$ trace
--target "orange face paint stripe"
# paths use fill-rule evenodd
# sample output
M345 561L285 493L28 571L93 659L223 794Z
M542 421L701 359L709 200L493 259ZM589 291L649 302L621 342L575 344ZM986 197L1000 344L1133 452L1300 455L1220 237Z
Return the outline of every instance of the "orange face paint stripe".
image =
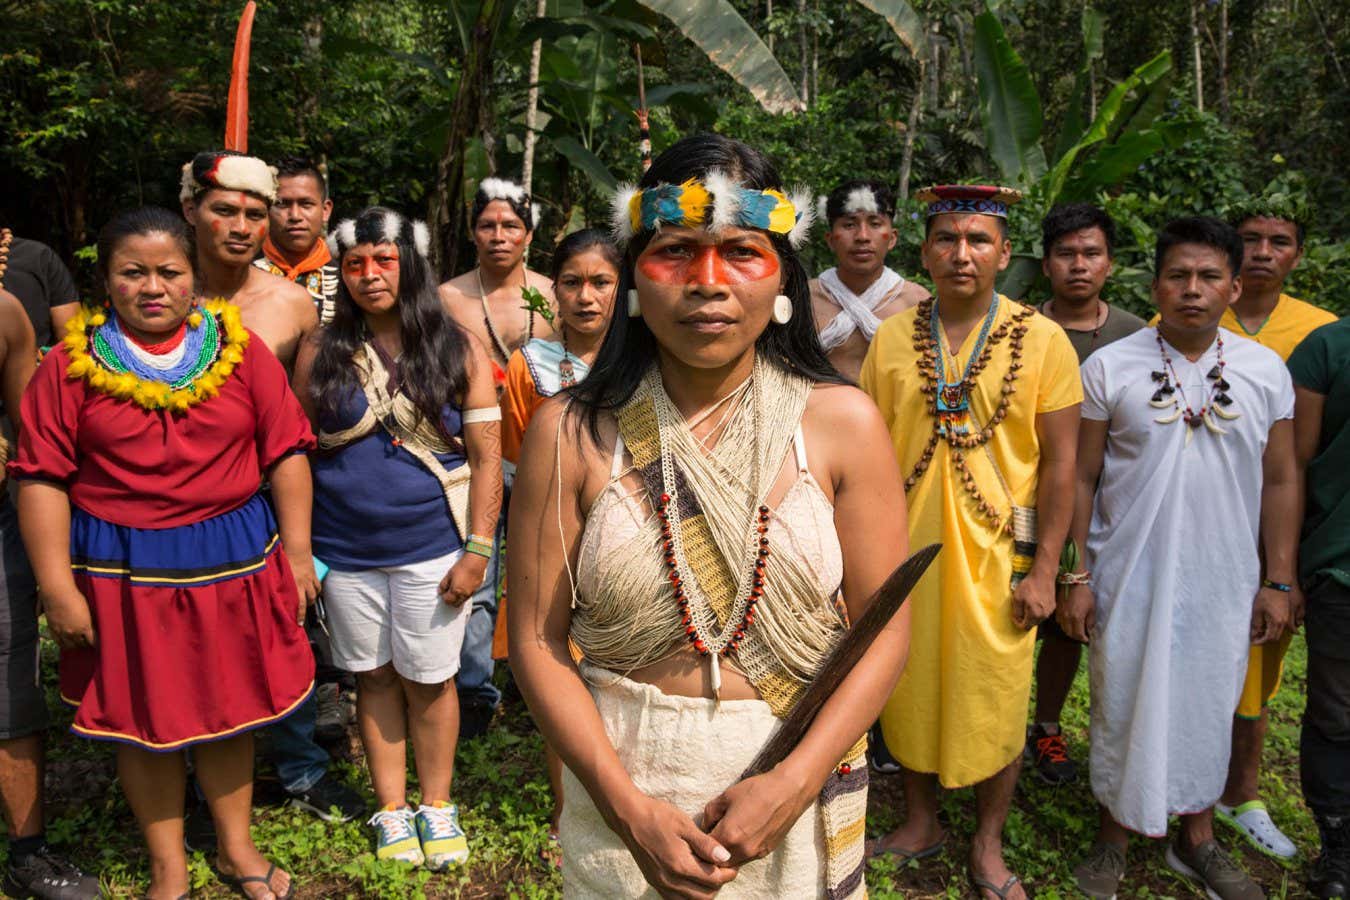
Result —
M754 247L755 255L728 260L724 253L729 249L746 248L745 244L701 244L694 248L692 257L663 256L660 248L649 254L645 253L638 261L638 269L651 281L672 285L705 284L737 284L761 280L778 274L779 266L777 256Z

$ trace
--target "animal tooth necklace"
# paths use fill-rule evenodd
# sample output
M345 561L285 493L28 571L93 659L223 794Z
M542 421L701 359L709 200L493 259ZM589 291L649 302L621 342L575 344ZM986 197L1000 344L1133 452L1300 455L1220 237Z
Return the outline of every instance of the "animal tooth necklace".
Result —
M701 422L731 397L750 397L753 439L750 525L744 547L742 572L730 613L721 625L696 577L684 577L693 571L686 558L682 537L678 484L672 452L673 429L688 427L665 391L656 368L648 375L659 436L662 491L657 501L664 561L687 638L699 654L709 660L709 681L715 699L720 700L720 659L736 651L756 617L755 609L764 592L764 573L770 551L767 534L770 509L762 502L760 452L763 401L762 392L761 363L757 357L751 378L696 419Z
M1159 409L1172 408L1172 413L1154 418L1157 424L1167 425L1181 420L1186 427L1185 446L1190 444L1197 429L1202 425L1217 436L1228 434L1227 429L1219 425L1216 419L1233 420L1240 418L1240 414L1228 409L1234 402L1228 392L1232 387L1224 376L1226 363L1223 357L1224 342L1221 336L1216 337L1216 363L1206 374L1210 387L1208 400L1196 411L1187 397L1181 380L1178 376L1160 330L1155 329L1155 335L1164 368L1151 372L1152 381L1159 385L1150 399L1150 405Z

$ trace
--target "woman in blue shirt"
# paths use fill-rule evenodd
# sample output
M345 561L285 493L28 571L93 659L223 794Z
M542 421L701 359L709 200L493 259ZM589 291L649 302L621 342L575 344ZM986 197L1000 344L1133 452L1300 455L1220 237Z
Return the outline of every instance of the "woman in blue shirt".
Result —
M300 350L295 386L320 435L314 460L313 551L330 569L323 589L336 666L358 673L358 721L379 809L370 822L377 832L377 856L442 869L468 859L468 846L449 795L460 714L454 684L471 596L484 579L492 535L501 500L500 419L488 358L482 347L442 311L426 249L426 227L378 206L338 225L329 240L342 274L333 321ZM422 796L415 809L406 796L406 749L411 737Z

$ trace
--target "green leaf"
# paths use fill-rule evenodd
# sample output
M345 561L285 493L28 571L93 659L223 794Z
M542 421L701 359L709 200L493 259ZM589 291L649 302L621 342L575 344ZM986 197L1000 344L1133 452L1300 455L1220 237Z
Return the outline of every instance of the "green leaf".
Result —
M1104 141L1116 142L1124 136L1135 134L1147 128L1156 116L1166 95L1167 76L1171 69L1170 51L1165 51L1138 68L1114 88L1101 103L1097 117L1076 143L1058 159L1046 180L1044 193L1047 203L1053 206L1080 153L1087 148Z
M859 4L882 17L905 46L917 57L922 55L927 45L927 25L922 17L907 0L858 0Z
M598 187L607 192L612 192L617 188L618 180L597 156L578 142L573 136L561 136L551 139L555 149L585 174Z
M1102 57L1104 46L1103 34L1104 30L1104 18L1096 9L1089 5L1083 8L1081 23L1084 43L1085 61L1085 68Z
M1033 255L1014 254L1009 266L999 275L997 289L1002 294L1012 299L1020 299L1026 295L1031 287L1042 274L1040 260Z
M802 110L804 105L785 72L764 43L728 0L641 0L642 5L669 18L683 34L705 53L712 62L750 92L764 109L772 113L782 113Z
M1026 188L1044 176L1047 167L1044 154L1039 144L1042 125L1041 106L1028 68L1009 42L996 16L986 11L975 18L974 58L987 148L1005 181Z
M1141 164L1166 146L1163 132L1158 130L1146 130L1125 135L1115 143L1104 146L1087 161L1069 186L1064 189L1067 200L1091 197L1100 191L1119 185L1135 172Z

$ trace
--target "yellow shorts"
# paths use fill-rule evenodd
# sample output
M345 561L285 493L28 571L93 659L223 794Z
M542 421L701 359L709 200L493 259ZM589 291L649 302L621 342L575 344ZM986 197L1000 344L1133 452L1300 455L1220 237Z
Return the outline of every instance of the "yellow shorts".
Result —
M1280 685L1284 658L1293 636L1287 634L1277 642L1251 646L1248 667L1236 715L1245 719L1258 719Z

